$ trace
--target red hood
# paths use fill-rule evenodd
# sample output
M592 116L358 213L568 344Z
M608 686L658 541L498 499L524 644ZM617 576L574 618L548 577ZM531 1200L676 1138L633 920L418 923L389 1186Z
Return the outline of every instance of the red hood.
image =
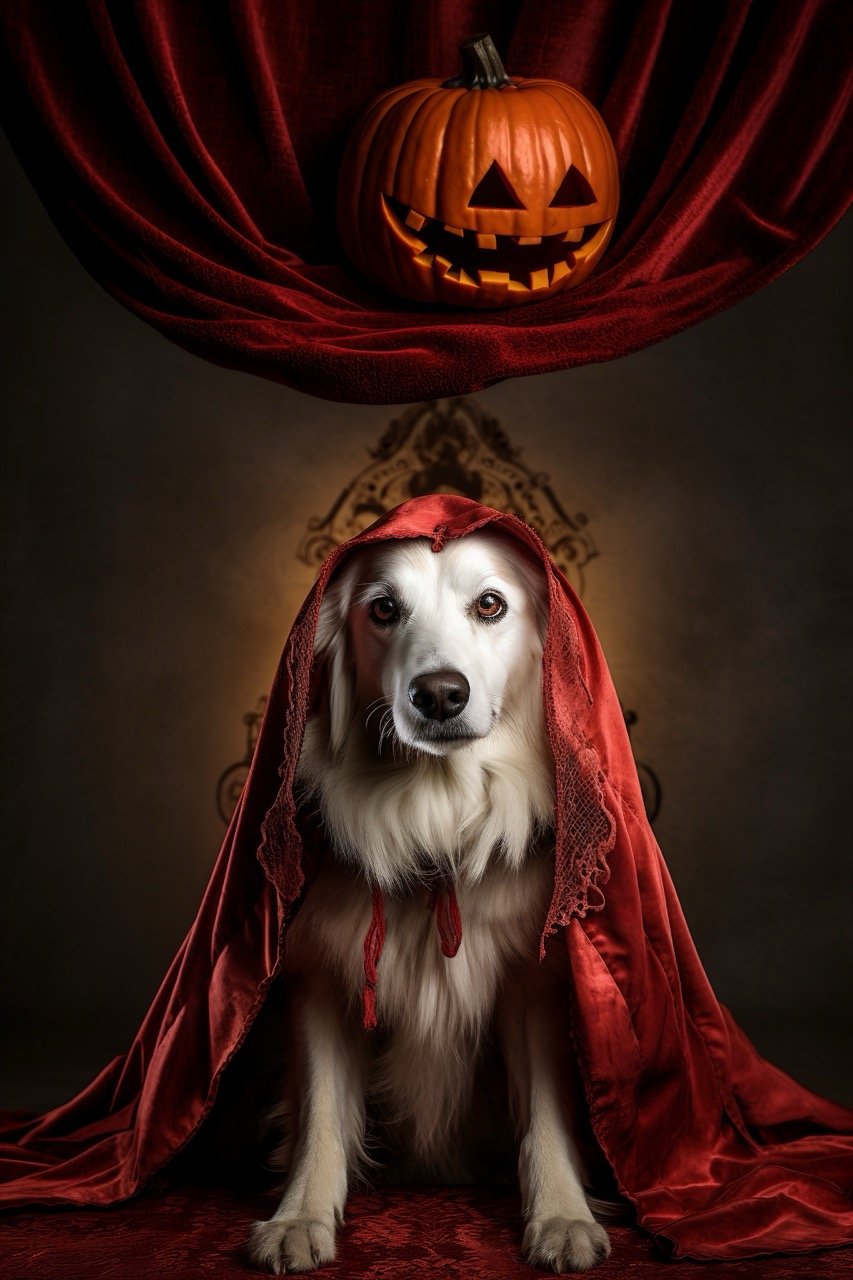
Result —
M628 791L634 804L643 804L621 711L598 642L574 590L550 557L537 533L525 521L456 495L431 495L401 504L327 557L293 627L280 665L288 680L282 783L276 800L264 822L260 859L287 904L296 899L302 884L301 844L296 822L293 782L311 698L310 680L314 638L321 601L331 575L353 549L393 538L426 537L437 554L448 541L492 524L513 535L541 561L549 589L549 627L543 655L543 691L548 731L556 767L555 862L554 890L547 918L543 923L542 950L546 934L604 904L603 887L608 878L607 855L615 840L615 826L604 799L605 775L615 776L618 789Z

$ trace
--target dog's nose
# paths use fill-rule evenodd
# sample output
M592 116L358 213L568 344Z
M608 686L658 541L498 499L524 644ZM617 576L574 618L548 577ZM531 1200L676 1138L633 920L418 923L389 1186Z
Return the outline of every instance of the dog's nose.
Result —
M409 688L409 699L418 711L427 719L443 721L459 715L467 704L470 694L470 687L465 675L457 671L434 671L416 676L411 682Z

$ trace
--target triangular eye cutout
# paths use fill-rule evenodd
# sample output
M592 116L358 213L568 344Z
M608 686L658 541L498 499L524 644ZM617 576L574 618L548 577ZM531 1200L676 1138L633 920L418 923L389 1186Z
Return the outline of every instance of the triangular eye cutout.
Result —
M469 201L469 208L497 208L521 209L525 207L514 192L509 182L496 161L493 162L475 189Z
M596 203L596 197L588 181L584 176L574 165L570 166L549 207L569 207L590 205Z

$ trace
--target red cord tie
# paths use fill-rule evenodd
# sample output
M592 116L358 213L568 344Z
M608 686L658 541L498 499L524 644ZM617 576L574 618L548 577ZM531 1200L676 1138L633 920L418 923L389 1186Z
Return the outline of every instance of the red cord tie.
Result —
M439 523L433 528L433 541L431 545L432 552L440 552L443 548L448 531L448 525Z
M433 891L427 904L435 913L442 954L450 959L456 955L462 940L461 916L452 880L447 878Z
M375 1004L375 993L377 977L377 967L383 948L386 931L386 925L382 892L379 886L375 885L372 890L372 917L364 941L364 964L365 984L363 990L363 1027L368 1030L374 1029L377 1024Z
M372 916L364 941L364 960L363 1015L362 1024L365 1030L373 1030L377 1027L376 997L377 969L385 941L386 927L382 889L377 885L372 888ZM436 921L442 954L449 959L457 954L462 939L461 916L453 883L449 876L431 893L427 907L435 912Z

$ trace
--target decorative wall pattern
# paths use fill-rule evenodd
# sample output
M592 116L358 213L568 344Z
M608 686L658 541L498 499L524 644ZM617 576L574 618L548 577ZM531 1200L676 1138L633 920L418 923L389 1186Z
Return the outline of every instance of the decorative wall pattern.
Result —
M432 401L413 407L392 421L377 445L369 451L372 460L341 492L325 517L310 519L308 529L297 550L299 560L316 567L336 545L361 531L386 511L411 498L435 492L459 493L495 508L516 514L536 528L556 562L579 593L583 594L585 566L599 554L586 527L588 518L582 513L568 515L553 492L547 473L534 471L521 461L521 448L513 445L500 423L467 398L461 397L444 402Z
M247 777L255 748L261 723L268 699L265 694L259 698L254 710L246 713L243 718L243 722L246 727L246 743L244 755L240 760L228 766L220 776L216 786L216 801L217 811L224 824L228 824L235 809Z

